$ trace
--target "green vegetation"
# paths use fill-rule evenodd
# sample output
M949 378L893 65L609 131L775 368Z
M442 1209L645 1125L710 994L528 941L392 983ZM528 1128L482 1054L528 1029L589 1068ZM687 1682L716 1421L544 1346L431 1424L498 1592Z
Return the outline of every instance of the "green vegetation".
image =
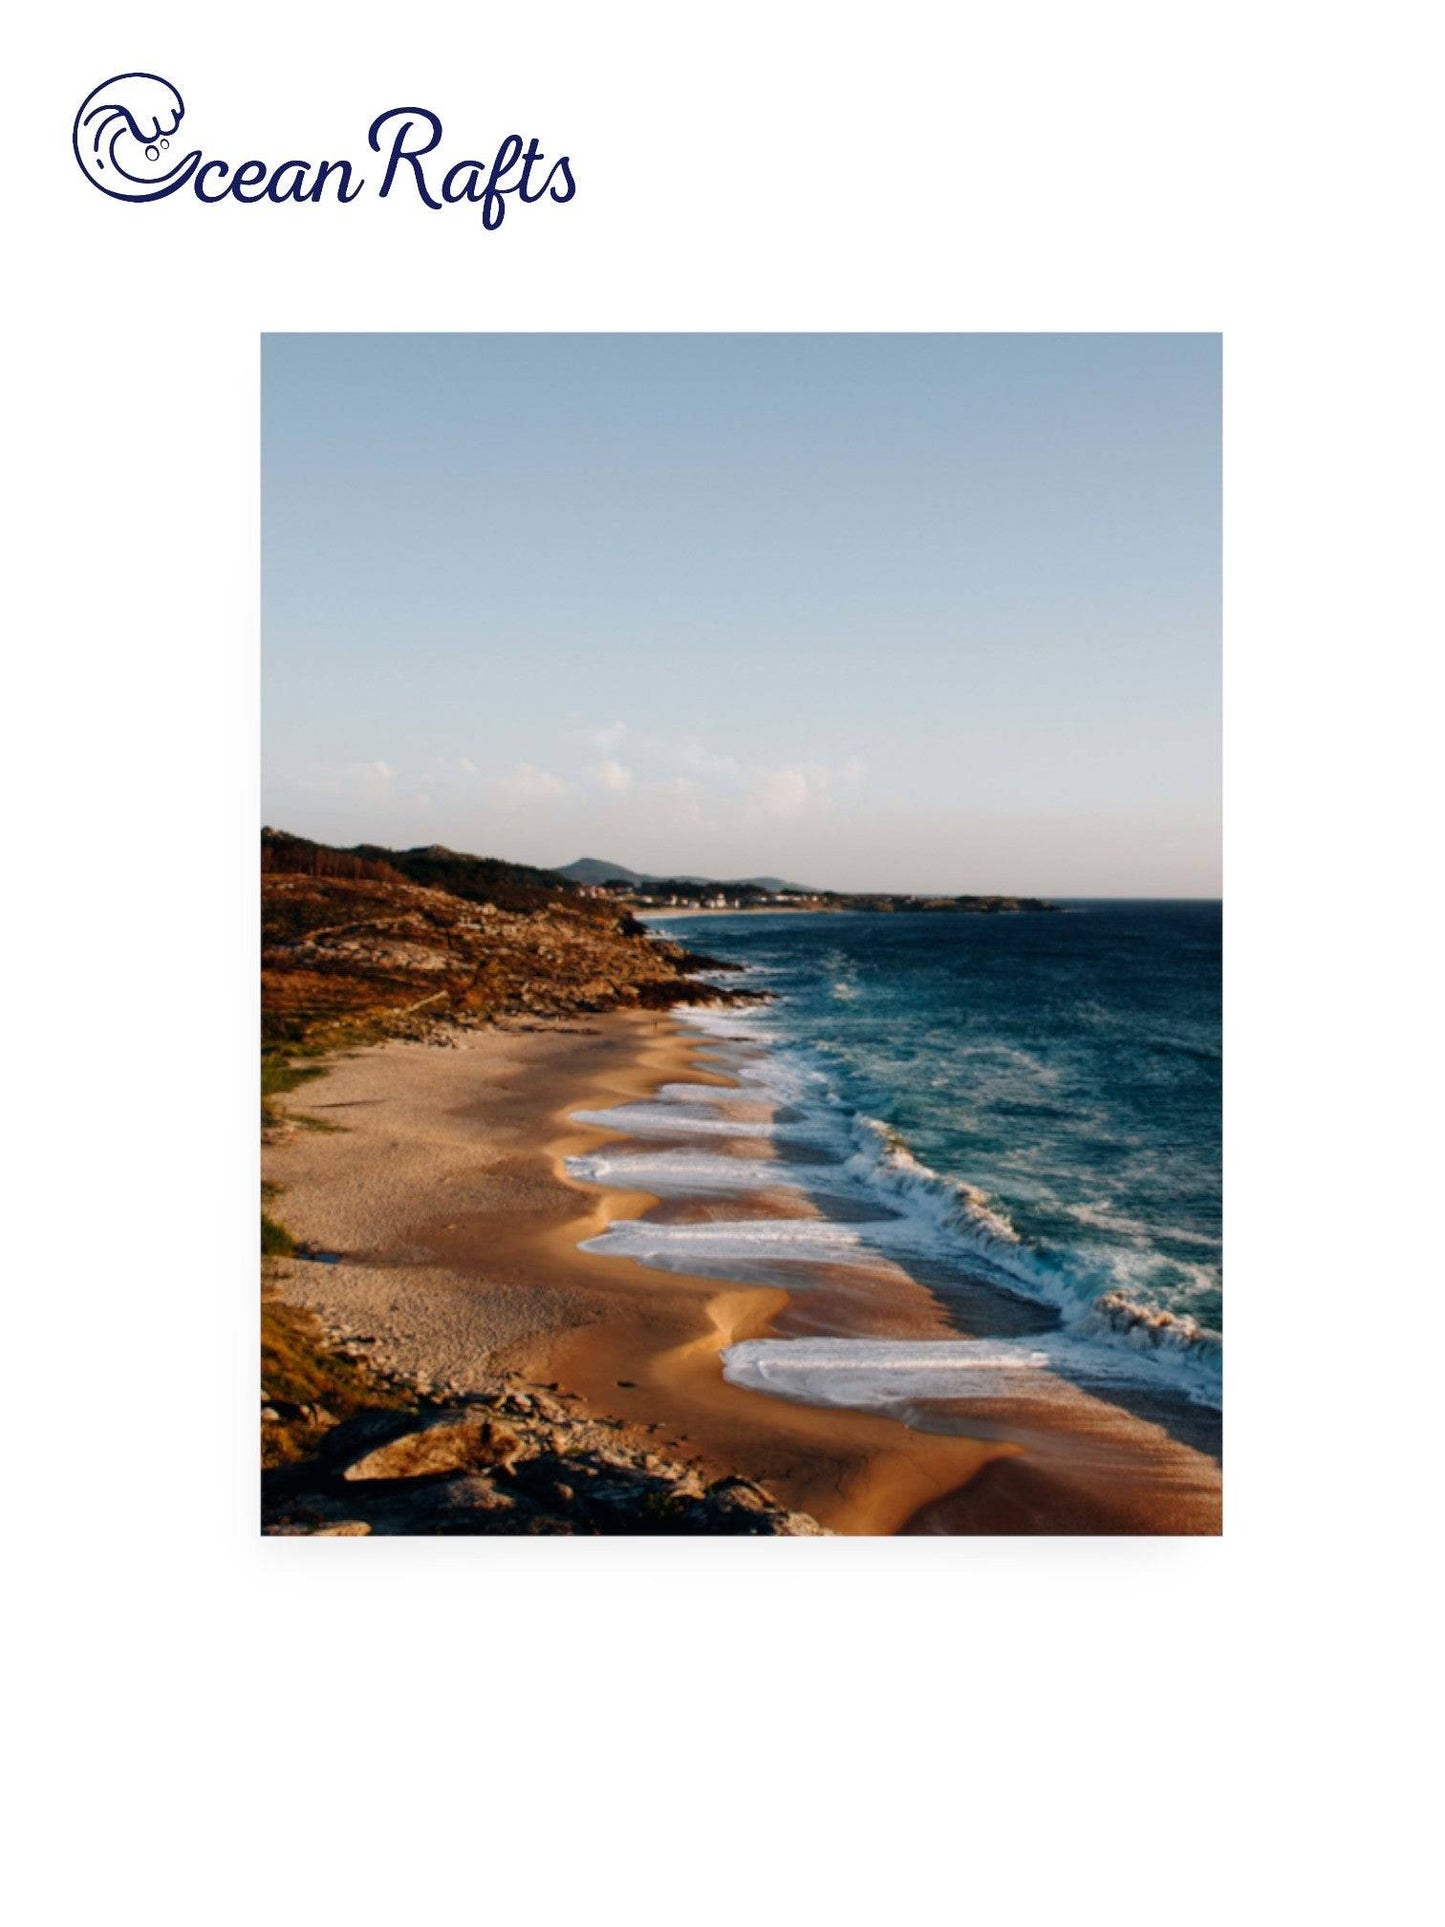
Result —
M312 1458L329 1427L363 1410L406 1404L405 1396L376 1380L364 1363L343 1357L330 1348L314 1315L286 1302L279 1293L280 1260L295 1257L297 1244L290 1230L266 1208L277 1204L282 1187L264 1179L261 1188L262 1301L261 1306L261 1397L272 1415L262 1427L262 1464L273 1472ZM285 1121L303 1129L329 1132L345 1129L339 1124L286 1110L280 1100L325 1075L329 1067L319 1042L289 1042L281 1048L272 1031L261 1051L261 1127L271 1129ZM347 1039L330 1032L325 1040L332 1049L341 1041L360 1041L367 1025L352 1022Z
M344 1127L328 1120L285 1112L275 1100L324 1075L328 1066L322 1061L294 1062L282 1054L263 1051L261 1062L261 1124L263 1130L274 1129L284 1120L306 1130L329 1133L342 1131ZM261 1215L261 1249L263 1257L287 1256L294 1253L295 1245L290 1233L263 1209ZM262 1204L274 1202L280 1191L275 1184L262 1181Z
M392 870L414 884L441 891L464 900L510 910L527 910L546 907L562 901L575 910L588 908L574 884L551 871L497 859L457 853L440 846L397 851L362 844L345 854Z
M295 1249L294 1239L285 1227L263 1210L261 1214L261 1251L263 1256L277 1257L291 1255Z
M268 828L262 831L262 874L284 873L389 883L407 882L473 902L515 911L528 911L565 901L569 907L593 915L591 905L567 876L533 866L455 852L437 844L400 851L367 844L339 850L289 833ZM305 905L287 906L291 917L305 919ZM294 938L306 934L304 920L286 934Z
M288 1055L263 1049L261 1060L261 1120L263 1128L272 1128L280 1121L282 1114L274 1100L323 1075L327 1067L320 1061L295 1062Z
M263 1465L269 1468L296 1463L311 1456L330 1425L363 1411L408 1405L408 1395L377 1380L363 1363L345 1358L328 1347L321 1328L312 1313L287 1303L264 1275L261 1311L262 1397L277 1417L262 1427Z

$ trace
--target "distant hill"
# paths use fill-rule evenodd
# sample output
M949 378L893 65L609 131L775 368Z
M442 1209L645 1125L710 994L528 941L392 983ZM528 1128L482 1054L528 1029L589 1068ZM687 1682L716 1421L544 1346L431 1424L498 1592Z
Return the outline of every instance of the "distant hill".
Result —
M806 887L772 876L720 879L691 874L658 875L638 872L625 865L584 857L557 870L555 874L581 885L594 886L616 881L642 886L668 884L713 887L718 889L745 888L775 893L784 892L808 894Z
M263 874L287 873L411 883L426 888L437 889L466 900L518 911L546 907L562 896L585 912L589 906L576 895L576 886L552 872L499 859L454 852L438 844L401 851L367 844L338 849L267 827L262 833L261 859Z
M626 866L589 858L582 858L569 865L559 867L556 873L578 884L592 886L611 881L619 880L635 883L643 881L642 875Z
M573 886L553 872L496 858L459 853L437 844L398 852L370 845L355 846L353 853L360 858L386 863L413 883L479 903L491 903L507 909L541 908L561 895L570 896Z

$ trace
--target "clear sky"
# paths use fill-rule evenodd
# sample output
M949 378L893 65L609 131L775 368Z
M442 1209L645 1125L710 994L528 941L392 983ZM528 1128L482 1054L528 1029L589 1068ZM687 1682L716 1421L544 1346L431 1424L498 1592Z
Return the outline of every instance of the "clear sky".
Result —
M776 874L823 887L1100 895L1219 895L1220 349L1218 336L480 335L271 335L263 346L263 813L268 823L329 842L429 843L551 866L588 854L657 873Z

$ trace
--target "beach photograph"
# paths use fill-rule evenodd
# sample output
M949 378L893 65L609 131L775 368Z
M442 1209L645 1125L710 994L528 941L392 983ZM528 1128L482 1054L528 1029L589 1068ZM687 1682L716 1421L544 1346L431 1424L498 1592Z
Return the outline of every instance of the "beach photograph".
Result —
M276 1536L883 1537L1217 1535L1222 1531L1220 336L1213 334L300 334L261 338L261 1530Z

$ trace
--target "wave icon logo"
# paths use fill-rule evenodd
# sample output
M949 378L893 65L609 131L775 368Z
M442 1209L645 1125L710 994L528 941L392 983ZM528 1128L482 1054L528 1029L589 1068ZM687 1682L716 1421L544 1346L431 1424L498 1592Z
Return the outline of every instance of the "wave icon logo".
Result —
M76 114L72 142L78 165L93 185L114 198L130 201L153 201L174 193L188 181L201 157L198 149L177 158L171 139L177 135L185 110L179 91L163 78L143 72L114 76L91 91Z

